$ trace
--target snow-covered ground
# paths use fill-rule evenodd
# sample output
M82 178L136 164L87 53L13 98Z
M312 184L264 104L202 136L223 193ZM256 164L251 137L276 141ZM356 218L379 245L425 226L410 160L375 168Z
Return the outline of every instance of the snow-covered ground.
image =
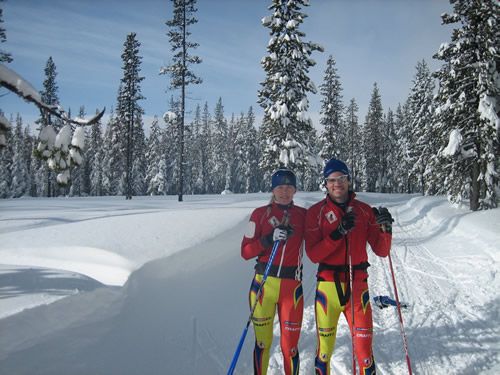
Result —
M253 261L246 262L240 256L240 243L251 209L269 202L269 194L212 196L184 196L185 202L178 203L176 197L142 197L127 201L121 197L0 200L0 374L225 374L248 316L247 294L253 271ZM500 254L500 209L473 213L464 208L453 208L444 198L403 195L359 194L369 204L388 206L395 218L392 256L401 300L411 304L403 313L414 374L500 374L499 274ZM406 374L407 370L396 310L391 308L380 310L374 306L375 336L374 348L379 374ZM316 267L306 260L304 273L305 311L301 341L301 374L312 374L316 339L313 304ZM372 295L393 295L388 260L371 256L370 283ZM346 325L342 319L331 367L334 374L351 374L351 347ZM250 331L237 365L236 374L253 374L251 358L253 335ZM323 193L297 193L296 203L307 207L323 197ZM281 355L277 345L273 350L269 374L282 374Z

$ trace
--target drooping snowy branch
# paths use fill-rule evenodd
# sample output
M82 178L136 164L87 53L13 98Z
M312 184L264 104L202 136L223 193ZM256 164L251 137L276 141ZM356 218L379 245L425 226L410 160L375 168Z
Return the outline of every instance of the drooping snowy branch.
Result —
M70 171L71 166L76 165L80 165L82 161L82 157L81 153L84 146L84 135L83 126L91 125L98 122L102 117L106 108L89 119L79 118L70 118L63 108L58 105L49 105L44 102L36 89L27 81L14 71L0 63L0 85L13 92L27 101L36 105L42 112L51 114L61 119L66 125L57 133L51 125L46 126L41 129L39 136L39 143L35 153L36 156L46 161L49 168L58 173L57 178L57 182L62 185L66 185L69 183ZM0 147L6 146L5 132L9 130L11 126L8 120L2 115L0 118Z
M0 85L13 92L27 101L33 103L41 110L62 119L66 123L72 124L78 126L82 126L91 125L99 121L102 117L105 111L105 108L97 114L89 119L75 118L74 119L70 118L63 108L58 105L49 105L43 102L39 93L34 89L32 85L15 72L4 65L0 63Z

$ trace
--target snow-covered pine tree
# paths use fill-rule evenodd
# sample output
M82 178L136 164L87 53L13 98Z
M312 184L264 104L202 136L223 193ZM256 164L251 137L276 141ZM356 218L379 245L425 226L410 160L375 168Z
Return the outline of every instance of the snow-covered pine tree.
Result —
M193 162L194 156L193 154L196 140L195 131L193 126L194 122L193 123L194 117L189 123L186 117L184 127L184 169L183 167L184 175L184 186L183 193L185 194L192 195L193 193L194 182L193 179Z
M42 101L49 105L58 105L59 101L58 92L59 88L56 82L57 75L56 66L51 55L48 60L44 69L45 77L43 84L43 89L40 93ZM51 125L58 131L62 126L62 121L49 113L45 111L41 111L41 117L40 121L43 126Z
M344 108L340 78L337 72L335 59L330 55L327 61L327 65L323 82L320 86L320 93L322 97L321 102L320 119L320 123L324 128L321 135L321 141L322 147L321 152L321 156L324 160L328 160L333 157L338 158L342 160L346 160L348 155L345 140L345 128L343 125L343 114Z
M201 108L199 104L195 107L195 112L193 120L190 125L192 140L186 144L187 151L187 155L189 155L190 166L189 171L190 178L189 183L189 190L194 194L201 194L203 191L201 174L202 172L202 146L204 142L202 138L202 127Z
M0 7L0 44L6 42L6 32L5 28L1 25L4 23L3 16L3 9L4 8ZM0 63L9 63L13 61L12 56L11 54L7 52L2 49L0 49ZM4 1L0 0L0 3Z
M125 187L123 182L125 173L126 147L127 136L126 131L126 127L121 123L113 110L110 113L110 117L106 125L103 147L104 147L103 184L103 189L104 195L125 195ZM121 97L122 86L120 85L118 92L118 98ZM118 99L117 102L119 108L121 100Z
M243 114L240 118L241 129L237 137L238 161L239 167L240 187L237 192L247 193L256 192L260 189L260 182L261 178L258 167L259 153L258 144L256 141L258 137L257 129L255 127L255 115L253 111L253 107L250 107L245 117Z
M179 128L178 124L179 118L179 108L180 104L172 95L169 105L169 111L164 114L164 120L166 123L166 127L162 135L162 139L161 143L164 148L163 152L164 166L164 174L166 182L165 189L165 194L172 195L178 193L179 152L178 149L179 143L178 138Z
M25 157L23 131L23 125L21 116L17 114L13 140L13 148L11 174L10 197L17 198L28 194L28 186L27 184L28 174Z
M382 185L381 187L383 171L381 168L382 158L381 150L383 118L383 110L379 90L375 82L373 89L371 98L363 130L363 137L364 151L366 163L365 167L366 185L365 187L367 192L377 192L381 191Z
M35 141L30 131L30 127L26 126L24 129L24 136L23 134L24 145L23 149L24 153L24 158L26 163L27 177L26 183L28 188L27 195L32 196L32 197L36 196L36 190L34 182L35 168L35 161L33 157L33 149Z
M397 190L397 166L400 160L397 158L398 152L398 140L396 132L394 112L389 108L386 115L384 116L382 136L382 168L383 172L382 179L382 192L391 193L395 193Z
M321 150L320 140L316 130L314 126L309 132L306 138L307 142L310 151L308 157L308 161L304 175L303 184L303 191L317 191L318 189L324 181L322 173L322 170L324 166L324 159L320 156Z
M387 175L388 169L389 164L387 159L389 151L388 143L389 139L387 134L385 133L387 129L387 115L383 114L382 116L382 120L380 124L380 128L379 161L379 167L378 165L379 176L377 184L377 191L384 193L388 192L388 183L389 183ZM391 112L390 107L387 113Z
M145 78L140 76L142 58L139 54L140 43L137 39L136 33L128 33L124 46L124 51L121 56L123 65L122 64L123 75L120 86L121 88L118 100L117 114L117 118L122 126L126 127L125 182L125 191L126 199L131 199L134 187L133 166L134 160L139 159L141 155L134 155L134 151L137 151L135 144L136 138L143 132L142 127L142 114L145 112L139 104L139 100L146 99L142 96L140 83Z
M350 169L352 177L352 188L356 191L360 190L362 177L364 170L364 163L361 136L361 130L358 121L358 115L359 107L355 99L353 97L350 101L345 113L346 144L346 149L347 153L345 160Z
M409 126L409 118L408 101L407 99L403 106L399 103L394 116L394 123L397 140L397 147L395 151L395 157L398 162L396 165L395 173L396 185L396 191L400 193L413 193L413 187L410 182L409 173L413 166L410 164L409 153L411 138L411 129Z
M184 130L184 152L185 156L184 161L184 188L183 193L193 195L193 188L194 184L193 177L193 168L194 150L196 139L195 131L193 120L189 123L185 123Z
M132 191L133 195L143 196L147 194L146 173L147 173L146 150L146 139L142 117L140 114L136 119L136 121L133 130L133 143L134 151L133 149L132 178Z
M229 193L236 192L236 175L239 168L238 163L238 144L237 139L243 125L241 120L236 120L234 113L233 113L227 129L226 150L226 157L225 155L226 167L224 192Z
M214 184L214 193L220 193L225 189L227 163L228 135L228 126L227 121L224 115L224 107L222 102L222 98L219 98L214 109L214 114L212 122L212 133L213 145L211 157L213 161L212 179Z
M147 187L147 195L161 195L165 194L164 186L165 187L164 165L163 154L163 146L161 143L161 130L159 124L159 120L157 116L155 116L152 122L146 155L147 167L146 177ZM161 168L163 160L163 169Z
M11 195L10 189L12 180L11 175L13 155L13 151L12 138L13 138L12 131L10 131L5 134L6 141L5 146L0 148L0 198L9 198ZM9 123L12 123L12 119L10 119ZM0 113L3 117L3 112L2 114L0 110Z
M314 43L304 41L305 34L298 29L307 16L300 8L310 5L308 0L273 0L269 8L271 15L264 17L262 21L263 25L270 29L271 38L267 47L268 55L262 59L261 64L266 73L265 81L261 83L262 88L258 92L259 103L264 109L264 116L262 125L261 134L265 142L260 162L260 166L265 172L264 180L269 181L271 173L280 166L285 166L291 168L296 172L298 179L298 187L302 189L302 182L306 168L310 151L306 141L312 127L311 121L305 116L309 106L307 93L316 93L316 87L308 76L309 68L315 65L315 61L309 56L315 51L323 51L322 47Z
M7 122L0 108L0 113L3 121L0 121L0 151L7 145L6 140L6 133L11 130L11 124ZM0 45L6 42L6 31L2 24L4 23L3 18L3 9L0 5ZM0 63L5 63L5 64L9 63L13 61L11 54L7 52L0 48ZM0 0L0 4L1 2L4 0Z
M419 189L424 195L425 191L425 184L424 173L431 157L436 154L437 150L433 147L434 143L432 116L433 112L433 100L435 84L428 66L424 59L417 63L415 75L408 99L409 121L410 132L409 130L410 139L408 152L410 169L410 179L415 186L419 186Z
M499 138L500 87L498 83L499 70L500 30L498 22L500 14L500 6L497 0L449 0L454 7L454 13L442 15L443 24L460 24L453 30L450 43L443 43L435 57L445 63L435 74L439 81L439 90L436 98L437 106L435 114L436 125L442 147L446 146L447 140L450 139L449 147L442 149L442 158L435 161L433 167L440 169L442 174L446 173L444 186L451 202L461 202L464 198L469 200L471 210L486 209L498 206L497 193L499 182L498 169L500 149Z
M80 169L81 173L81 193L84 197L90 195L90 188L91 183L90 178L90 174L92 167L89 162L88 146L90 142L91 136L91 127L84 127L85 148L81 154L82 158L82 162L78 168ZM79 112L79 117L84 119L85 113L85 107L81 105Z
M51 56L50 56L46 64L44 71L45 75L45 79L43 83L43 89L40 93L43 102L49 105L56 105L59 103L58 92L58 87L56 83L56 79L57 75L56 66ZM55 175L48 167L46 163L42 163L42 166L45 177L45 181L42 195L49 197L56 196L58 191ZM52 126L57 131L62 128L62 122L60 119L53 116L49 113L44 111L40 111L41 118L35 122L40 125L39 131L48 126Z
M201 59L197 56L190 54L190 50L197 48L199 44L191 41L190 38L191 34L190 27L194 24L198 22L194 15L197 11L196 4L197 0L172 0L173 4L173 18L165 23L170 29L167 34L171 45L171 49L174 53L171 65L160 68L160 74L169 74L171 78L170 85L171 89L181 89L179 117L178 124L179 128L178 133L178 140L179 144L177 148L179 153L177 169L178 169L178 201L183 201L184 177L184 141L185 103L185 95L187 86L194 84L199 84L203 81L189 69L190 65L201 63Z
M200 149L201 165L200 175L201 181L197 182L197 184L201 190L201 193L205 193L214 192L213 171L213 158L212 160L213 147L212 122L207 102L205 102L203 109L201 121L202 121L201 140L199 145Z
M41 159L36 156L33 160L33 197L39 197L46 196L46 181L47 181L46 177L47 171L46 172L47 164ZM33 145L32 154L35 155L37 150L37 141Z
M120 131L123 131L123 127L118 127L115 114L113 107L111 109L104 133L103 142L103 156L104 154L102 165L102 195L118 195L118 181L125 166L124 159L125 148L123 147L124 137L120 137Z
M69 196L81 196L84 192L84 169L86 168L86 164L85 151L82 154L82 160L81 164L71 169L70 173L71 173L69 192ZM84 106L80 106L78 117L81 118L85 118L85 110Z

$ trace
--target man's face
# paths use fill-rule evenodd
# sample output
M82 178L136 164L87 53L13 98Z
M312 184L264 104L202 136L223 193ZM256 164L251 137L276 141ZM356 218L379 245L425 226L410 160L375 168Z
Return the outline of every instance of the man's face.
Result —
M279 185L272 190L275 202L282 205L287 205L291 203L293 199L293 197L296 191L295 187L291 185Z
M335 202L342 203L348 201L349 187L349 181L348 176L340 172L332 172L326 179L326 185L328 192L330 196Z

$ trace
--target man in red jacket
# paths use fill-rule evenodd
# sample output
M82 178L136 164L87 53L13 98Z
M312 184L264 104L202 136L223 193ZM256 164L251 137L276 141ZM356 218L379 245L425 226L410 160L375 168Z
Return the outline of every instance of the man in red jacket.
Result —
M349 189L350 173L344 162L333 158L324 167L324 175L327 192L326 198L312 206L307 211L305 236L306 252L311 261L318 264L315 306L318 342L315 363L315 371L317 375L330 375L330 361L335 345L337 325L340 313L344 314L350 327L354 351L359 367L359 374L375 374L375 364L372 349L373 322L367 281L368 275L367 270L369 266L366 248L368 243L376 255L383 257L388 255L391 247L392 231L392 217L386 208L375 209L356 199L355 193Z
M272 198L270 204L255 209L251 215L241 246L241 255L246 260L257 257L257 263L255 267L255 274L250 288L249 297L250 307L254 305L257 292L262 281L266 265L269 259L274 242L280 240L279 246L257 304L252 318L255 334L254 363L254 373L258 375L265 375L267 371L273 335L273 327L274 317L277 309L280 322L281 338L280 342L284 360L285 375L299 374L299 358L298 343L301 329L303 312L303 294L301 281L302 271L303 239L306 210L293 204L293 198L296 191L296 178L293 172L287 169L279 169L272 176Z

